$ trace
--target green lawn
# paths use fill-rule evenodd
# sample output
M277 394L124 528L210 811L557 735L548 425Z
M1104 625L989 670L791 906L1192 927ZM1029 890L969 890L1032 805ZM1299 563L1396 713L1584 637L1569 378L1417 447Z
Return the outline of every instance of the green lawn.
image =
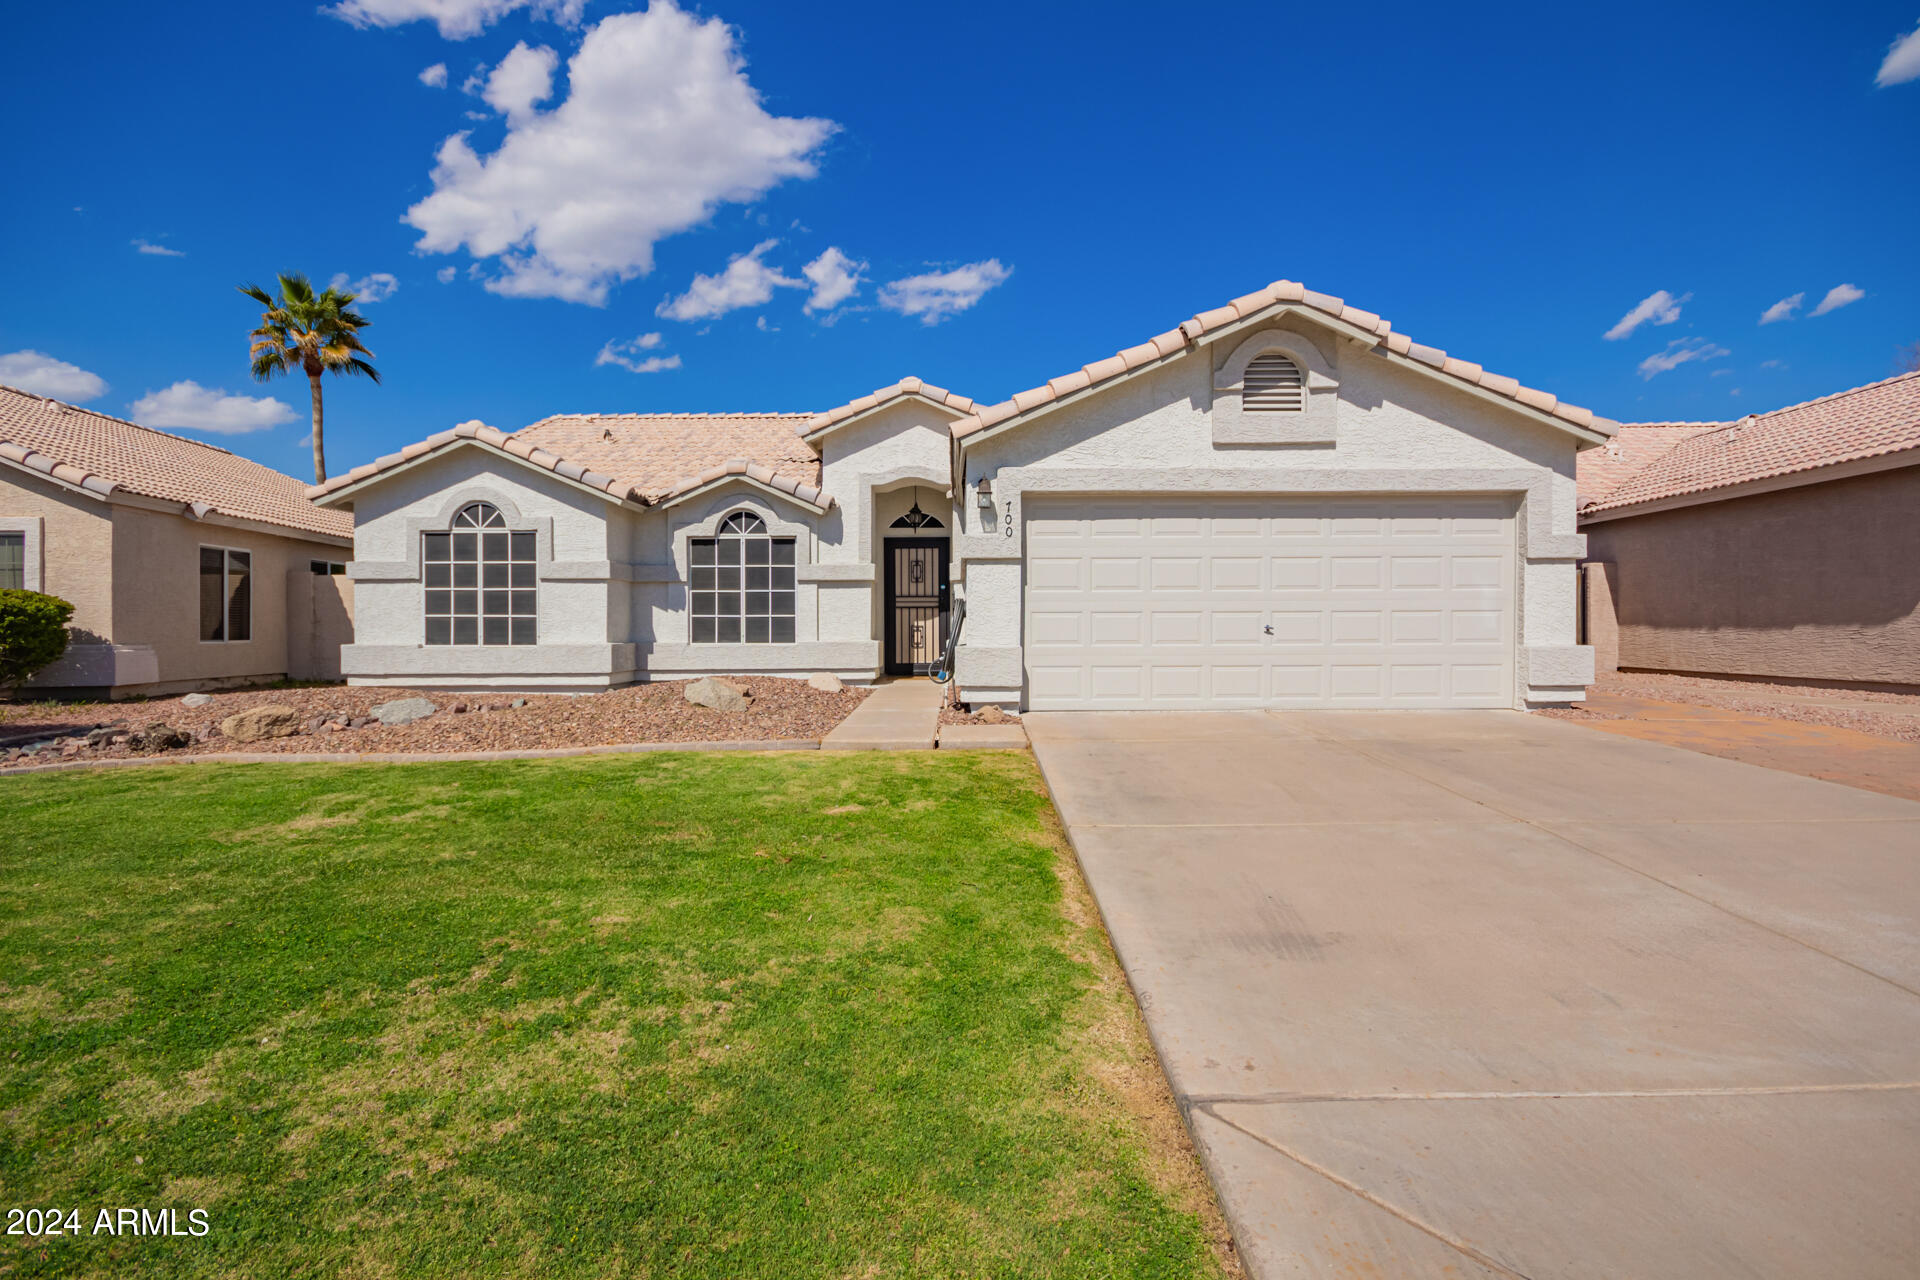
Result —
M256 1276L1185 1277L1222 1275L1218 1222L1029 758L1016 754L669 754L575 761L399 766L187 766L0 778L0 1207L121 1208L207 1210L204 1239L0 1239L0 1275Z

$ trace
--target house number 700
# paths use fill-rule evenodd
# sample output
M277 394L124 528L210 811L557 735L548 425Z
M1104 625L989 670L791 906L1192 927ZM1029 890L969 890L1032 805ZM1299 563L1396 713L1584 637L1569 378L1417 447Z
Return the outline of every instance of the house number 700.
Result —
M1004 521L1004 536L1010 538L1015 537L1013 501L1009 499L1006 505Z

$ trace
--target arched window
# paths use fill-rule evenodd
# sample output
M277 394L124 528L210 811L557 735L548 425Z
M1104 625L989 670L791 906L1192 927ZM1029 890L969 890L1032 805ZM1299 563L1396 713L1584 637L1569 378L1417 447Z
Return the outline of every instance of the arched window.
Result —
M763 519L748 510L727 515L712 538L690 538L689 610L693 643L792 643L795 639L795 538L770 536Z
M490 503L477 502L464 505L454 516L449 531L423 533L425 642L430 645L531 645L536 643L536 539L533 531L510 531L500 511Z
M1300 413L1306 409L1306 387L1303 371L1297 363L1284 354L1269 352L1256 357L1247 365L1243 383L1242 410L1248 413Z

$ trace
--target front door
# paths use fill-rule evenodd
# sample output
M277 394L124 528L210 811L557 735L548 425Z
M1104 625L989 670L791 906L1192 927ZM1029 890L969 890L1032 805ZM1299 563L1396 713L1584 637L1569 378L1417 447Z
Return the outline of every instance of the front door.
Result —
M945 539L890 539L885 542L885 608L887 635L886 669L889 674L927 675L938 662L945 642L949 603L949 542Z

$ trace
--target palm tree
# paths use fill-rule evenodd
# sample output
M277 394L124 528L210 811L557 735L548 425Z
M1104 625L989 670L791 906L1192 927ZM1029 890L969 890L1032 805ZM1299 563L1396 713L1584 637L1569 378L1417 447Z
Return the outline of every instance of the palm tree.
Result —
M301 370L309 377L311 392L312 438L316 485L325 481L324 420L321 377L325 373L366 376L378 384L379 372L362 356L371 356L356 334L369 322L349 307L356 295L329 288L317 295L305 274L280 274L278 299L255 285L240 286L239 291L265 306L260 325L251 332L251 372L260 381Z

